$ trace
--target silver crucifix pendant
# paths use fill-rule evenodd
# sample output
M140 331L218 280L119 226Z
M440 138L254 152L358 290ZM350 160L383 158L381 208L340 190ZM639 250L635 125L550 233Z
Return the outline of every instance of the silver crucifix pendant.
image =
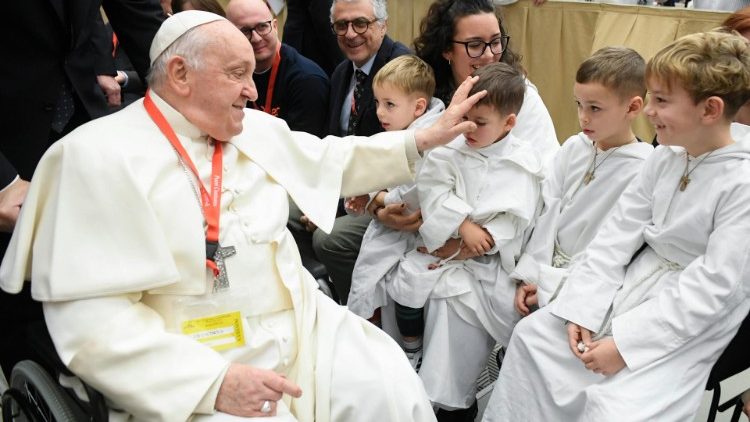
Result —
M206 241L206 253L207 259L211 259L216 265L219 272L214 280L213 291L217 292L225 290L229 288L229 282L225 263L225 259L236 254L236 250L234 246L223 247L216 242Z

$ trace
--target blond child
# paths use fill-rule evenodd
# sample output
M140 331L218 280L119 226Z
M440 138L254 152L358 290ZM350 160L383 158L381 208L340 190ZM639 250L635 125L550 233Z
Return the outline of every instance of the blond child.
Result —
M376 114L383 128L387 131L428 126L445 110L442 101L432 97L435 87L433 70L423 61L412 54L395 58L378 71L373 80L373 89L376 105ZM380 223L376 217L378 209L370 209L374 217L366 230L352 276L352 283L347 304L351 311L365 318L372 319L377 310L388 303L383 282L389 278L403 255L415 245L416 233L391 229ZM403 317L396 320L400 337L391 332L400 342L415 369L418 369L421 349L422 314L399 308L397 313ZM403 203L404 213L411 213L420 209L414 183L409 183L390 190L376 193L385 205ZM359 213L366 208L371 196L366 195L346 200L347 208ZM422 161L415 163L418 169Z
M687 35L661 50L646 66L646 79L651 99L645 109L661 144L648 159L637 178L630 184L570 275L555 302L525 318L517 325L484 419L488 421L523 420L691 420L699 405L710 370L750 309L750 147L733 141L729 127L739 107L750 98L750 48L744 39L734 35L714 32Z
M373 79L373 91L377 118L385 131L392 131L425 127L429 126L445 108L443 103L438 99L432 97L435 89L435 81L433 71L424 61L413 55L405 55L397 58L388 63L378 71ZM348 213L355 214L363 214L374 195L362 195L357 197L346 198L345 208Z
M638 141L631 128L632 121L642 112L646 91L644 75L646 62L635 50L623 47L605 47L596 52L579 66L573 90L581 132L567 139L555 157L543 185L544 210L537 221L531 238L511 277L519 282L514 305L520 314L527 315L534 306L544 306L555 296L567 276L570 264L578 260L625 188L637 175L644 161L653 150L652 145Z

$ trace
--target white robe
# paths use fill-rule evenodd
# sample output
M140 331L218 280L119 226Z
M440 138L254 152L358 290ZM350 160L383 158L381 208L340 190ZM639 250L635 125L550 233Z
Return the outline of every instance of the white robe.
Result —
M237 248L237 254L225 260L231 288L228 295L211 295L212 276L205 266L204 222L192 177L179 164L176 153L145 112L141 100L120 112L84 125L51 147L38 166L0 273L3 290L17 293L26 279L32 280L33 298L44 302L45 317L59 354L69 368L137 420L185 421L191 414L211 414L218 389L230 362L247 363L282 373L301 386L304 394L298 400L285 396L279 409L290 409L286 419L305 421L354 420L434 420L434 415L420 383L397 345L381 332L328 299L317 290L315 281L302 267L295 243L286 228L289 195L322 230L332 228L339 193L354 195L405 182L413 172L407 156L417 156L411 132L383 134L374 139L321 140L300 132L291 132L283 121L253 110L246 110L243 133L229 140L224 149L220 243ZM240 310L247 344L219 353L178 332L183 319L228 311ZM197 167L204 185L210 180L212 148L198 129L156 95L152 96Z
M552 119L536 87L530 80L526 79L526 88L523 101L522 106L518 114L517 123L513 130L515 136L528 142L538 151L541 157L543 165L548 169L555 155L559 149L561 149Z
M351 287L347 304L349 310L364 318L371 318L375 310L388 304L384 281L390 278L402 256L408 251L415 247L417 234L388 228L374 218L369 224L363 237L361 247L353 270ZM415 183L410 182L388 190L384 201L386 205L400 203L404 203L406 207L405 212L411 213L420 208ZM438 98L433 98L427 111L408 126L412 129L427 127L437 120L445 109L444 104ZM421 158L415 165L417 172L421 166Z
M524 319L517 325L484 419L488 421L525 420L569 420L586 421L619 420L626 414L629 420L689 421L697 409L711 368L733 336L750 309L750 146L737 143L715 151L690 173L691 181L684 192L678 188L685 168L685 151L678 147L658 147L647 160L639 176L620 197L615 209L586 250L584 258L573 269L557 301ZM615 308L611 326L612 337L627 366L609 378L589 371L569 350L564 323L566 319L594 331L600 330L613 303ZM633 257L645 242L647 248Z
M386 289L390 297L400 304L415 308L426 306L425 315L424 356L420 372L430 399L445 408L466 408L473 402L475 381L487 358L488 349L495 342L507 343L518 316L513 309L514 285L508 277L519 255L525 231L532 222L539 203L542 173L542 164L538 153L528 143L510 134L501 141L481 149L472 149L465 144L465 138L460 137L444 147L435 149L425 159L416 181L424 221L419 230L422 241L430 251L442 245L450 238L458 236L458 227L467 217L487 230L496 244L488 254L473 259L449 261L438 269L428 270L428 264L435 261L435 257L412 250L403 257L392 279L386 281ZM445 313L449 305L451 314Z
M614 206L621 193L639 172L644 161L653 150L651 145L641 141L605 151L598 150L593 180L587 185L583 183L584 176L592 167L595 148L592 141L583 132L569 138L555 157L549 173L543 184L542 195L544 202L544 210L535 223L534 232L510 278L536 284L538 288L537 295L540 307L546 305L568 273L567 265L558 268L552 264L556 246L573 261L577 260Z

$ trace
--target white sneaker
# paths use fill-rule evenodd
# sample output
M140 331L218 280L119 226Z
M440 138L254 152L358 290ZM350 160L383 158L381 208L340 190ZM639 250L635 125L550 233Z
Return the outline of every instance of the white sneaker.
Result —
M421 348L413 352L405 352L406 355L411 365L415 372L419 372L422 362L422 355L423 353Z

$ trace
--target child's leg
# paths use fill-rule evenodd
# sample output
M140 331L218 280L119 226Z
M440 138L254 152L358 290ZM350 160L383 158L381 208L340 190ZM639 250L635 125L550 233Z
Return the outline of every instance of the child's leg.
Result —
M458 316L448 302L452 299L431 299L425 309L424 355L420 374L429 398L435 404L444 409L467 409L474 403L476 392L476 381L480 373L485 366L489 355L495 343L494 339L482 328L471 325Z
M485 411L483 421L489 422L519 420L579 420L587 401L585 389L592 384L601 381L606 377L587 370L584 365L570 350L564 321L550 313L550 307L545 307L521 320L516 326L502 364L499 377Z
M402 339L403 347L411 363L415 370L419 371L421 366L422 356L422 336L424 329L423 308L413 308L402 305L396 302L395 307L396 320Z

